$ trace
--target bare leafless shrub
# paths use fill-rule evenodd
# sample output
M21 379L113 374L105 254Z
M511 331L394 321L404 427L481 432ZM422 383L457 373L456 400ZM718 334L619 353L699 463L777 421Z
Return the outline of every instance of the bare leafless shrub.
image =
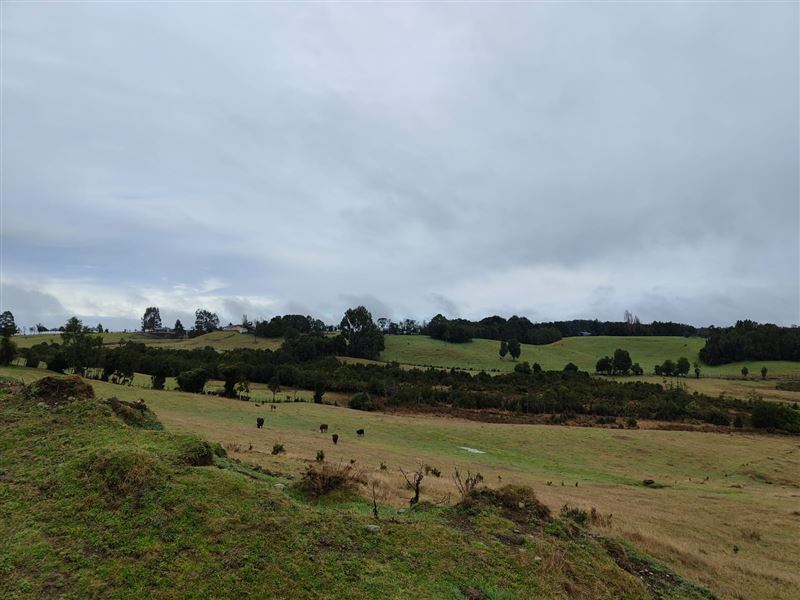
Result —
M454 481L463 501L475 489L483 482L483 477L478 471L473 475L468 469L466 476L462 478L460 471L456 467L454 475Z
M424 477L424 467L420 466L416 471L408 474L401 468L400 471L405 479L408 488L414 492L414 496L409 501L409 505L414 506L419 502L421 482Z

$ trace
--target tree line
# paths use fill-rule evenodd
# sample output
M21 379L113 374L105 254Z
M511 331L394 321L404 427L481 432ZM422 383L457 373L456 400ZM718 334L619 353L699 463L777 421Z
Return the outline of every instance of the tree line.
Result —
M372 319L362 306L346 315L342 333L334 336L315 332L303 333L286 340L279 350L241 349L219 352L210 347L199 349L169 349L130 341L110 347L101 345L101 338L72 319L66 324L61 343L44 343L19 351L31 367L45 361L49 369L63 372L67 369L116 383L131 384L135 373L150 375L153 388L163 388L167 377L176 377L180 390L201 393L210 378L223 380L225 396L246 397L251 382L265 383L275 395L282 386L314 390L315 399L321 400L327 390L360 394L359 407L426 406L508 411L521 414L549 414L558 422L580 415L599 418L652 419L675 421L689 420L728 426L738 424L800 433L800 412L786 407L775 409L758 402L716 398L651 383L593 378L570 363L559 372L520 368L511 373L492 376L484 372L473 374L453 369L403 369L397 364L347 364L335 357L357 351L375 335L370 327L361 328ZM623 371L628 361L621 353L615 353L616 368ZM367 338L352 337L367 333Z
M739 320L734 327L721 329L715 328L710 330L704 347L700 350L699 357L705 364L716 365L734 362L760 360L777 360L800 361L800 327L782 327L772 324L761 324L748 320Z

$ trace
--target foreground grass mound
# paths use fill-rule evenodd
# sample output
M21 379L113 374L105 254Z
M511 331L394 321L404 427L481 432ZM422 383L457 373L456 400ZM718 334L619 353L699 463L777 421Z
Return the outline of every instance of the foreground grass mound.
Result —
M108 403L88 396L68 402L42 402L31 397L30 390L0 386L0 534L5 542L0 550L0 598L182 598L237 597L286 598L544 598L563 597L610 598L703 597L705 593L679 580L657 592L608 551L602 539L560 525L527 489L476 492L470 510L431 507L402 513L381 505L379 522L371 518L372 504L355 497L342 502L330 497L310 503L282 479L228 458L198 437L138 426Z

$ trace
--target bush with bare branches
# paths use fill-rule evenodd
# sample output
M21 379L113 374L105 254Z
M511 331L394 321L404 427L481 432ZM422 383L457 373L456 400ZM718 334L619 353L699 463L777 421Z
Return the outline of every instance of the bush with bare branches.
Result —
M454 474L454 481L458 490L461 495L462 500L466 499L483 481L483 477L478 471L474 475L468 470L464 478L456 467Z
M417 470L407 474L401 467L400 471L405 479L408 488L414 492L414 496L409 501L409 503L412 507L419 502L421 482L424 477L424 467L420 466Z
M309 465L300 482L300 487L312 497L316 498L326 495L335 491L356 492L359 484L364 484L365 480L362 473L350 464L340 464L322 463L318 465Z

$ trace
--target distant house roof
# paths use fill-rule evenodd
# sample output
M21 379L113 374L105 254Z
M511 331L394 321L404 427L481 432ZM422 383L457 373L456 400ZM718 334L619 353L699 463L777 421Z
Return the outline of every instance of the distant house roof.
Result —
M222 328L223 331L236 331L240 333L247 333L248 331L249 330L242 325L238 324L234 325L235 324L230 324Z

